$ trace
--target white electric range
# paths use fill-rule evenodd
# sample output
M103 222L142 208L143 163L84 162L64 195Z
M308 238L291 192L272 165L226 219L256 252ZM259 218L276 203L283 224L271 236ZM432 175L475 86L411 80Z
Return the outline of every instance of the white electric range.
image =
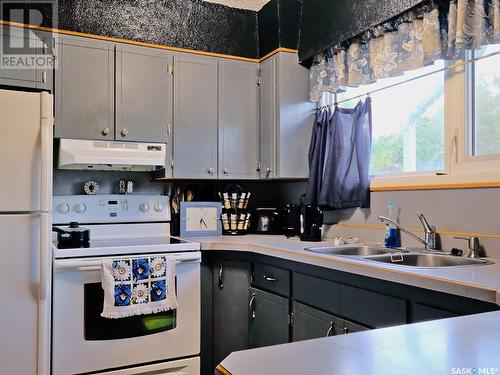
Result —
M81 226L90 230L90 242L76 245L53 243L53 258L52 371L53 375L87 373L122 375L149 373L160 373L191 375L199 374L200 332L200 267L201 257L200 244L170 236L170 208L168 196L128 195L95 195L91 196L53 196L53 221L55 226L65 226L71 222L78 222ZM135 256L168 255L176 258L176 290L179 307L168 312L117 319L102 318L103 292L101 285L102 261L107 258L131 257Z

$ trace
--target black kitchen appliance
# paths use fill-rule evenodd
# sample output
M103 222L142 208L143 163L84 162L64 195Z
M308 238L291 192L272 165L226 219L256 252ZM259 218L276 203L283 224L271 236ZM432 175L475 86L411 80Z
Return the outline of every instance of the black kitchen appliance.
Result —
M284 229L284 233L287 238L297 236L300 232L300 206L296 204L287 204L284 209L283 215Z
M63 244L85 244L89 242L90 236L90 230L85 228L80 227L77 222L70 222L68 227L62 227L53 226L52 230L58 233L57 237L58 243Z
M257 208L254 213L252 223L252 229L253 233L264 234L283 234L283 227L282 218L280 212L275 208Z
M301 205L300 210L300 241L321 241L322 239L323 212L318 206L312 205Z

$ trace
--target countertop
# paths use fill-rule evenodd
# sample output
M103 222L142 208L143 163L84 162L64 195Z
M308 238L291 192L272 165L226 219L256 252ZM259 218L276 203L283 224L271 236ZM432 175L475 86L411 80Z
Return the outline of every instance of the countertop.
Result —
M398 374L412 375L457 374L499 374L500 362L499 350L500 346L500 311L368 331L255 349L231 353L217 368L223 375L272 375L280 374L293 375L333 375L381 374L385 375Z
M500 305L500 260L489 259L496 263L487 265L459 267L427 268L406 267L346 257L325 255L302 250L310 246L322 246L333 245L332 241L312 242L302 242L297 238L287 239L283 236L273 235L246 235L237 237L225 236L189 238L194 241L200 242L202 251L218 250L241 251L246 251L309 264L365 276L467 297Z

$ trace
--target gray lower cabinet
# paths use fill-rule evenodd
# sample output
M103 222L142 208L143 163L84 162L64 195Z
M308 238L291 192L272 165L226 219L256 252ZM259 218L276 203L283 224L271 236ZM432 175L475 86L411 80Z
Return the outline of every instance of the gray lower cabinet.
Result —
M259 177L258 168L259 153L258 140L259 135L258 118L258 64L248 62L219 59L219 66L219 178L233 179L238 178L250 179Z
M238 350L245 350L248 346L248 313L249 291L251 275L251 263L242 261L221 261L213 263L213 361L215 365L219 363L232 352Z
M370 329L361 325L306 305L294 301L292 332L293 341L298 341L338 335L354 333L364 331Z
M58 69L56 69L55 90L55 103L56 137L66 138L114 140L114 44L102 41L88 40L82 38L63 36L58 38Z
M293 275L294 297L296 300L332 313L338 316L346 317L369 327L377 328L395 325L404 324L407 322L406 300L334 282L313 276L295 272Z
M296 54L281 52L261 63L260 108L260 132L261 178L308 178L308 149L314 117L314 104L309 101L309 71L298 63Z
M331 314L326 313L320 310L295 302L294 301L293 314L292 337L293 341L299 341L324 337L335 335L335 317Z
M3 63L2 69L0 69L0 85L4 85L8 86L52 90L53 74L53 67L43 65L40 69L35 66L31 68L24 67L19 69L14 67L19 65L19 57L28 56L39 53L52 55L52 34L47 32L26 29L12 26L0 25L0 36L2 39L2 58L8 60L8 64ZM25 60L21 60L29 63L32 60ZM36 50L32 51L33 46Z
M218 81L217 76L218 68L216 59L207 57L178 55L174 60L174 125L173 178L190 178L213 179L217 178L218 165L217 144L218 138L217 103L217 87Z
M411 322L420 322L448 318L459 316L459 314L441 309L433 307L418 303L414 303L411 307Z
M116 50L116 140L164 143L171 145L172 104L173 90L173 55L161 50L151 48L117 45Z
M287 343L289 340L289 299L279 296L250 287L250 295L248 316L249 322L248 327L248 344L249 348L254 348Z
M334 334L336 335L343 334L347 334L359 332L368 330L371 328L368 328L359 324L351 322L351 321L345 319L337 318L336 316L334 324Z

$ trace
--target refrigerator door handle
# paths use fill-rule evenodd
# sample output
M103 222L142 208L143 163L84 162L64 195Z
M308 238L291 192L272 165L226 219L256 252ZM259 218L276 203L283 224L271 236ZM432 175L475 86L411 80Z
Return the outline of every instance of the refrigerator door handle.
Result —
M50 285L50 254L49 250L51 247L51 224L50 215L46 214L42 214L40 217L40 241L39 264L39 275L40 279L39 288L39 302L43 303L47 302L48 298L48 285Z
M50 304L51 282L51 236L51 214L40 214L40 238L39 261L39 274L40 280L39 284L38 327L38 357L37 366L38 368L37 375L46 375L50 373L50 345L51 330L50 326L51 318Z
M41 94L41 171L40 211L50 211L52 204L52 175L53 161L52 157L53 147L53 96L44 91Z

